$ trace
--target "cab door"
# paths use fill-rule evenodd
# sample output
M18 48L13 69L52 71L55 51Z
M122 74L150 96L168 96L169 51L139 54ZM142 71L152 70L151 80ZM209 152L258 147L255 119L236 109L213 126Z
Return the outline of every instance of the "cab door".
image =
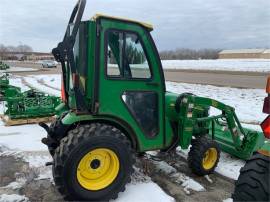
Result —
M98 98L99 106L99 114L116 118L125 124L128 124L133 130L137 138L139 145L140 151L163 148L165 142L164 133L165 129L164 122L164 94L165 90L163 73L157 52L151 38L148 30L140 25L135 23L130 23L122 21L103 18L100 21L100 32L99 41L100 39L99 52L99 94Z

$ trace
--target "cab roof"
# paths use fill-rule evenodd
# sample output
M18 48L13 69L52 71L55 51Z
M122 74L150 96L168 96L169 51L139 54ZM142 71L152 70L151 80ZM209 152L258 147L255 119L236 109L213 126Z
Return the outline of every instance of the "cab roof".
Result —
M96 20L100 18L104 18L116 20L125 21L138 24L142 26L151 31L153 30L153 28L152 24L147 23L134 20L133 20L126 18L117 17L113 16L105 15L97 13L98 14L95 14L92 18L92 20L96 21Z

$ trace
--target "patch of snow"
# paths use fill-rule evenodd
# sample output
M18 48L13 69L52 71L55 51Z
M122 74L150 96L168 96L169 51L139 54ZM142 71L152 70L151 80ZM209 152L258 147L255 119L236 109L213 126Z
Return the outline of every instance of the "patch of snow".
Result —
M131 183L133 184L137 184L139 182L150 182L151 180L151 178L143 173L143 172L144 171L139 168L135 166L133 166L134 172L131 177Z
M40 167L44 166L46 162L48 162L52 161L52 158L48 151L46 149L46 154L32 154L32 152L24 152L23 155L23 159L28 162L29 162L29 166L32 167Z
M5 187L5 188L9 188L15 190L20 188L25 184L26 180L25 179L20 181L15 181L10 183L6 186Z
M56 89L61 90L61 75L59 74L53 74L51 75L36 75L32 77L39 79L37 80L39 80L43 82L48 86L52 87L53 88L58 88Z
M136 202L140 201L147 202L154 202L152 201L159 202L171 202L175 201L172 197L168 196L158 185L152 182L148 182L146 183L137 183L136 185L132 184L128 184L127 183L125 192L123 192L119 193L119 196L117 200L113 200L111 201L124 202Z
M188 149L181 149L181 148L179 145L176 149L177 154L186 159L187 161L188 153L190 151L190 147L191 147L190 145Z
M175 168L171 166L167 163L163 161L158 161L160 162L153 161L153 162L156 166L157 169L168 175L176 172L176 169Z
M206 175L204 176L208 182L213 183L213 180L208 176L210 175Z
M37 124L33 124L16 126L7 127L3 125L3 122L0 126L0 145L3 145L9 148L9 149L21 151L38 151L43 150L47 151L47 146L41 143L41 139L47 135L45 130L38 125Z
M228 199L223 200L223 202L233 202L233 199L232 198L228 198Z
M262 132L262 129L260 125L256 125L250 124L242 123L242 126L245 128L252 129L250 130L255 130L261 132Z
M240 173L240 169L245 165L245 161L232 156L226 153L221 152L220 155L220 159L218 164L215 170L218 173L222 175L232 179L237 180Z
M52 95L56 96L60 96L60 94L61 94L59 90L54 89L43 85L38 82L38 79L32 76L29 76L24 78L26 82L30 87L38 90L39 91Z
M0 202L27 202L30 200L25 196L14 194L1 194L0 197Z
M20 77L16 76L11 76L13 77L10 77L9 81L10 85L11 85L21 88L22 92L27 91L25 90L30 90L30 88L22 83L22 81Z
M162 65L164 69L178 69L191 70L189 69L196 70L209 70L234 71L255 72L270 72L270 60L268 59L220 59L216 60L162 60Z
M192 179L190 178L187 179L183 182L181 186L183 186L185 191L188 192L189 192L189 188L190 189L197 191L205 191L204 187L200 184Z
M157 169L173 178L174 181L182 186L187 194L190 194L190 189L196 191L205 191L205 188L199 183L193 179L187 176L183 173L178 172L175 168L171 166L167 163L163 161L157 161L159 162L154 161L152 162L156 165L156 169Z
M52 170L46 167L41 167L44 168L40 170L39 173L38 177L36 178L35 179L35 180L50 179L51 182L54 183L53 179Z
M183 187L185 192L188 194L190 194L190 191L188 190L193 190L198 192L203 191L205 191L205 188L199 183L193 179L189 177L182 173L177 172L172 175L171 175L175 181L175 182L179 184Z

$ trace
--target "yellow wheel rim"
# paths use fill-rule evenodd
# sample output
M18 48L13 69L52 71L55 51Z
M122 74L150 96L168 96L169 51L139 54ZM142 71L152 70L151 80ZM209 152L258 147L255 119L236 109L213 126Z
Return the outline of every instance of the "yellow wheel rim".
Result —
M118 174L119 170L119 160L116 154L112 150L103 148L99 148L93 150L89 152L81 159L77 168L77 179L80 185L86 189L89 190L99 190L105 188L111 184L114 181Z
M203 162L203 168L207 170L209 170L209 169L213 168L216 162L218 157L218 153L216 149L214 148L210 148L205 152L204 156L202 164Z

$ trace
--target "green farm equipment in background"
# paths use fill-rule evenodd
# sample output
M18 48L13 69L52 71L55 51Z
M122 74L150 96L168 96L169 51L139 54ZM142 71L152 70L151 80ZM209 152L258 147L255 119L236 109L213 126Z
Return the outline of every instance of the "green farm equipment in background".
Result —
M0 101L6 100L5 99L5 97L11 97L15 96L21 92L21 89L18 87L11 85L10 86L9 79L9 74L2 74L4 75L0 76Z
M55 115L55 109L60 103L60 98L55 96L50 96L40 92L33 90L29 90L22 93L14 93L14 90L8 89L6 92L8 96L5 97L5 106L6 110L4 112L4 122L8 125L15 125L27 123L37 123L41 121L48 121L52 120L52 116Z
M8 65L5 63L1 61L0 62L0 70L5 70L10 68L9 65Z
M154 29L151 25L131 20L102 15L97 15L87 21L81 21L86 0L79 0L72 13L64 38L52 52L55 58L62 66L62 103L58 110L64 111L49 127L44 123L39 123L49 134L41 141L46 144L53 157L51 164L56 187L65 198L71 200L104 201L117 198L118 193L125 190L125 185L130 181L136 153L141 154L147 151L160 150L169 154L179 146L183 149L191 148L188 155L188 163L193 172L202 176L213 172L218 163L221 149L240 158L246 159L258 150L265 152L270 150L266 145L268 141L262 133L243 128L240 123L233 108L213 99L200 97L188 93L179 94L168 92L166 88L162 66L156 47L150 33ZM209 116L209 107L213 107L220 110L220 115Z
M52 116L56 114L56 108L61 102L59 97L46 95L45 93L39 92L35 90L30 90L22 92L20 88L15 86L11 85L9 81L9 74L5 74L0 77L0 101L5 101L4 108L5 106L4 114L1 116L6 125L15 125L29 123L37 123L41 121L47 122L52 120Z

